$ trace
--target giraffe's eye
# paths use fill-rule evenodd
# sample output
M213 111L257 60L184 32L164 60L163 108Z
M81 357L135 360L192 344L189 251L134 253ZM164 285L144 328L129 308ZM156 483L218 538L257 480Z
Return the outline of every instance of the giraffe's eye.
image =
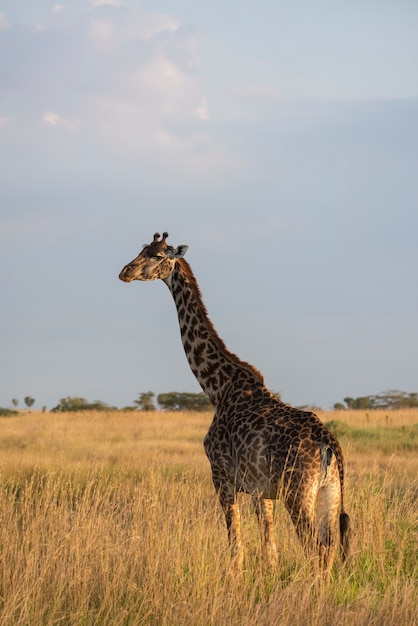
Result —
M161 255L157 255L159 254L155 255L154 254L154 258L159 261L163 259L164 257Z

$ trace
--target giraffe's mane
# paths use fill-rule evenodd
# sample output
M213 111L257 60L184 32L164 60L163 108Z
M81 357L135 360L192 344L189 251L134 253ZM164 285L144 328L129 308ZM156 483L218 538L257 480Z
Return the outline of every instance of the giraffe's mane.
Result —
M212 336L220 351L226 354L231 361L236 364L241 366L252 374L257 382L264 384L264 378L261 372L253 365L241 360L240 358L228 349L216 330L212 322L209 317L206 306L203 300L200 288L189 264L183 257L176 260L182 276L189 285L198 306L205 319Z

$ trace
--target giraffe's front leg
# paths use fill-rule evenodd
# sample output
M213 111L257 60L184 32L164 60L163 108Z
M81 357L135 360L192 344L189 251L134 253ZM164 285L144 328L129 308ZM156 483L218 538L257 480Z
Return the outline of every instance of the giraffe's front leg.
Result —
M231 502L229 498L223 498L221 493L220 496L220 501L224 512L228 535L228 539L231 552L231 557L233 565L240 571L242 571L243 565L243 550L241 536L241 528L240 511L238 503L235 500Z
M277 566L278 554L274 536L273 509L273 501L270 499L265 499L259 496L254 496L253 500L260 527L261 538L264 555L271 567Z

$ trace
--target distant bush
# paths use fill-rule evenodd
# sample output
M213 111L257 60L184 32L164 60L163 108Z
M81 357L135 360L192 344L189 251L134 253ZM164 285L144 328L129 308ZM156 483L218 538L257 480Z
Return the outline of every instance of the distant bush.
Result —
M62 398L57 406L52 409L51 408L51 412L74 412L91 410L100 411L112 411L116 409L101 401L96 401L90 404L86 399L79 397L68 397L66 398Z
M18 415L18 411L0 407L0 416L7 416Z
M176 411L208 411L213 408L206 395L202 392L198 393L176 392L170 392L158 395L157 400L158 404L165 410Z

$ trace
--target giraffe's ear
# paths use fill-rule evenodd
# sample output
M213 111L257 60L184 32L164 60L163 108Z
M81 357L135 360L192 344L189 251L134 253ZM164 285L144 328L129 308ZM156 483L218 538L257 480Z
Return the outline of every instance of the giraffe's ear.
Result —
M167 250L167 256L172 259L184 257L187 251L189 246L187 245L182 245L184 244L180 245L176 248L171 250Z

